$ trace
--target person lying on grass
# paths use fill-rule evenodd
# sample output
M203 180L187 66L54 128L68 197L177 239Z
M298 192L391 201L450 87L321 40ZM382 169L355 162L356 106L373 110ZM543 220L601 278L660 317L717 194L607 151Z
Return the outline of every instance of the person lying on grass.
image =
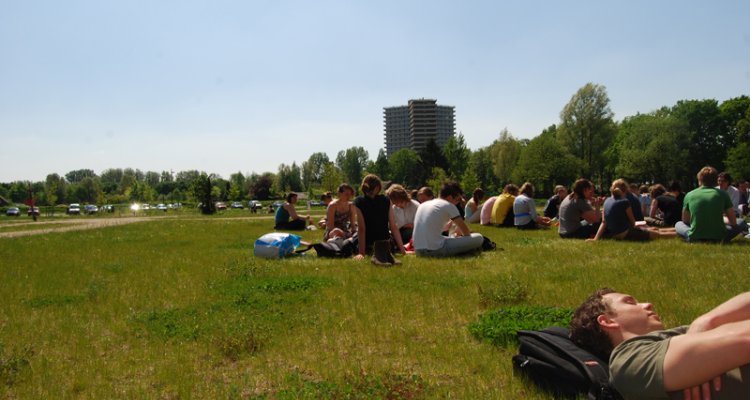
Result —
M653 399L682 398L695 400L700 399L746 399L750 393L750 292L738 295L697 318L690 325L665 330L660 317L655 311L653 304L639 301L632 296L604 287L594 293L576 309L571 321L570 336L575 343L609 362L610 382L625 399Z

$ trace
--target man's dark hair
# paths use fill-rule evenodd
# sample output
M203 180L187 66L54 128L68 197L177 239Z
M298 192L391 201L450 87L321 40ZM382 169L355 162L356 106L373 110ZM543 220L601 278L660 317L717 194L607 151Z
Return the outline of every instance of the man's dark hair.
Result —
M666 193L666 190L663 185L659 184L656 184L650 187L650 195L652 199L655 199L660 196Z
M674 180L670 182L668 186L668 191L673 192L682 192L682 190L680 182L676 180Z
M731 175L727 172L722 172L718 174L718 179L723 180L727 182L727 184L732 184L732 180Z
M597 320L600 315L605 314L609 312L609 308L602 296L616 291L611 288L601 288L588 297L574 312L570 326L570 337L573 342L604 360L608 360L613 348L610 338L601 328Z
M582 178L575 181L572 188L572 193L568 196L572 199L585 199L584 190L594 187L593 183L585 178Z
M440 197L445 198L449 196L457 197L463 195L463 192L459 184L451 181L452 182L447 182L443 184L440 190Z
M516 185L512 184L508 184L504 187L503 192L503 193L510 194L514 196L518 195L518 188Z

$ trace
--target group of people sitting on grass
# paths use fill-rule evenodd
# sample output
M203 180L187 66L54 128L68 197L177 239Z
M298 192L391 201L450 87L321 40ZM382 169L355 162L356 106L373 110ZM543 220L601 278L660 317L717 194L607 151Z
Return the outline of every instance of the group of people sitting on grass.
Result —
M697 175L699 187L686 195L682 191L678 182L671 182L667 189L664 185L639 186L618 178L611 184L609 197L597 196L594 184L586 179L579 179L573 185L570 192L563 186L555 187L553 196L547 200L542 215L538 215L533 198L534 186L526 182L519 188L512 184L506 185L500 195L491 197L480 206L473 206L480 214L479 220L482 225L528 229L557 225L560 237L583 239L594 241L607 238L619 240L646 241L657 238L679 236L688 241L727 242L741 233L747 234L748 226L742 216L747 213L747 190L740 190L731 185L731 176L727 173L718 173L713 167L704 167Z
M688 241L727 242L742 232L747 233L748 226L742 217L741 194L731 183L731 177L725 173L719 174L713 167L704 167L697 175L700 187L684 195L677 183L670 184L668 189L658 183L645 188L629 184L623 179L614 180L610 188L610 197L597 196L594 184L586 179L577 179L569 192L564 186L557 186L540 215L534 200L535 187L527 181L519 188L513 184L506 185L501 194L484 200L485 192L476 188L468 200L464 199L461 187L453 182L444 183L437 198L428 186L410 193L400 184L391 184L383 195L383 184L378 176L370 174L364 178L360 187L362 195L357 196L353 187L345 183L339 186L335 200L329 192L321 198L327 206L326 216L316 224L324 229L323 240L343 240L358 236L358 259L371 252L376 241L390 240L392 250L404 253L412 251L421 256L447 256L471 252L481 247L484 239L480 234L472 233L468 224L477 223L490 226L513 227L524 230L558 226L560 237L567 239L648 241L656 238L680 236ZM303 230L314 223L310 217L299 215L295 208L297 194L289 193L285 203L277 209L275 230Z
M463 191L456 182L447 182L442 185L438 198L434 196L432 189L425 187L411 193L399 184L392 184L383 195L383 183L378 176L370 174L364 177L360 188L362 195L355 197L354 187L346 183L339 185L336 198L327 205L326 217L317 224L324 229L323 240L328 241L345 240L356 236L358 247L355 258L362 259L367 254L379 253L378 247L384 242L388 253L392 250L403 254L413 252L420 256L440 257L471 253L481 249L485 239L481 234L471 232L463 217ZM277 212L275 230L303 230L314 223L309 216L301 216L296 211L297 195L291 192ZM391 255L382 256L374 254L380 260Z

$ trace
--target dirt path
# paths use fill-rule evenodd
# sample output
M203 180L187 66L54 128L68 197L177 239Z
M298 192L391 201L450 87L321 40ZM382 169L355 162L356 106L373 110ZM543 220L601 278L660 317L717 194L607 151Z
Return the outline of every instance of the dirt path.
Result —
M5 226L3 228L10 228L30 225L39 226L43 226L45 228L7 232L0 232L0 238L27 236L43 234L54 232L64 232L80 230L93 229L104 227L121 225L145 221L164 217L127 217L123 218L102 218L80 219L61 221L43 221L22 223Z
M147 217L128 217L106 218L93 218L66 220L29 222L5 225L0 225L0 238L28 236L44 234L56 232L63 232L92 229L148 221L171 218L178 218L174 216L151 216ZM224 219L240 220L261 219L266 219L270 220L274 218L273 216L254 216L252 217L235 217L227 218L201 219L204 221L214 221ZM10 229L24 226L43 226L43 228L8 232L3 232L4 229ZM192 220L198 220L198 217L185 219Z

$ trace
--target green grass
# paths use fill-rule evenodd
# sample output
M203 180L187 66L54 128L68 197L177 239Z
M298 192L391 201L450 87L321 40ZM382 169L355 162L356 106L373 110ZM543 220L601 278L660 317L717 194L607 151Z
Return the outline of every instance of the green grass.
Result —
M728 246L682 243L678 238L646 243L564 241L553 231L522 232L514 229L480 228L503 249L476 256L439 260L402 256L402 266L380 269L366 261L321 259L312 251L303 256L280 260L259 259L252 255L253 240L271 230L272 221L239 212L206 217L195 214L98 229L0 239L0 398L242 398L263 399L338 398L342 399L411 398L511 399L547 397L513 374L510 359L516 348L505 332L492 331L510 311L527 313L510 319L540 321L548 307L569 311L599 286L611 286L654 303L668 325L683 324L732 295L747 290L750 273L746 262L750 242L740 238ZM306 240L317 240L322 231L302 232Z

